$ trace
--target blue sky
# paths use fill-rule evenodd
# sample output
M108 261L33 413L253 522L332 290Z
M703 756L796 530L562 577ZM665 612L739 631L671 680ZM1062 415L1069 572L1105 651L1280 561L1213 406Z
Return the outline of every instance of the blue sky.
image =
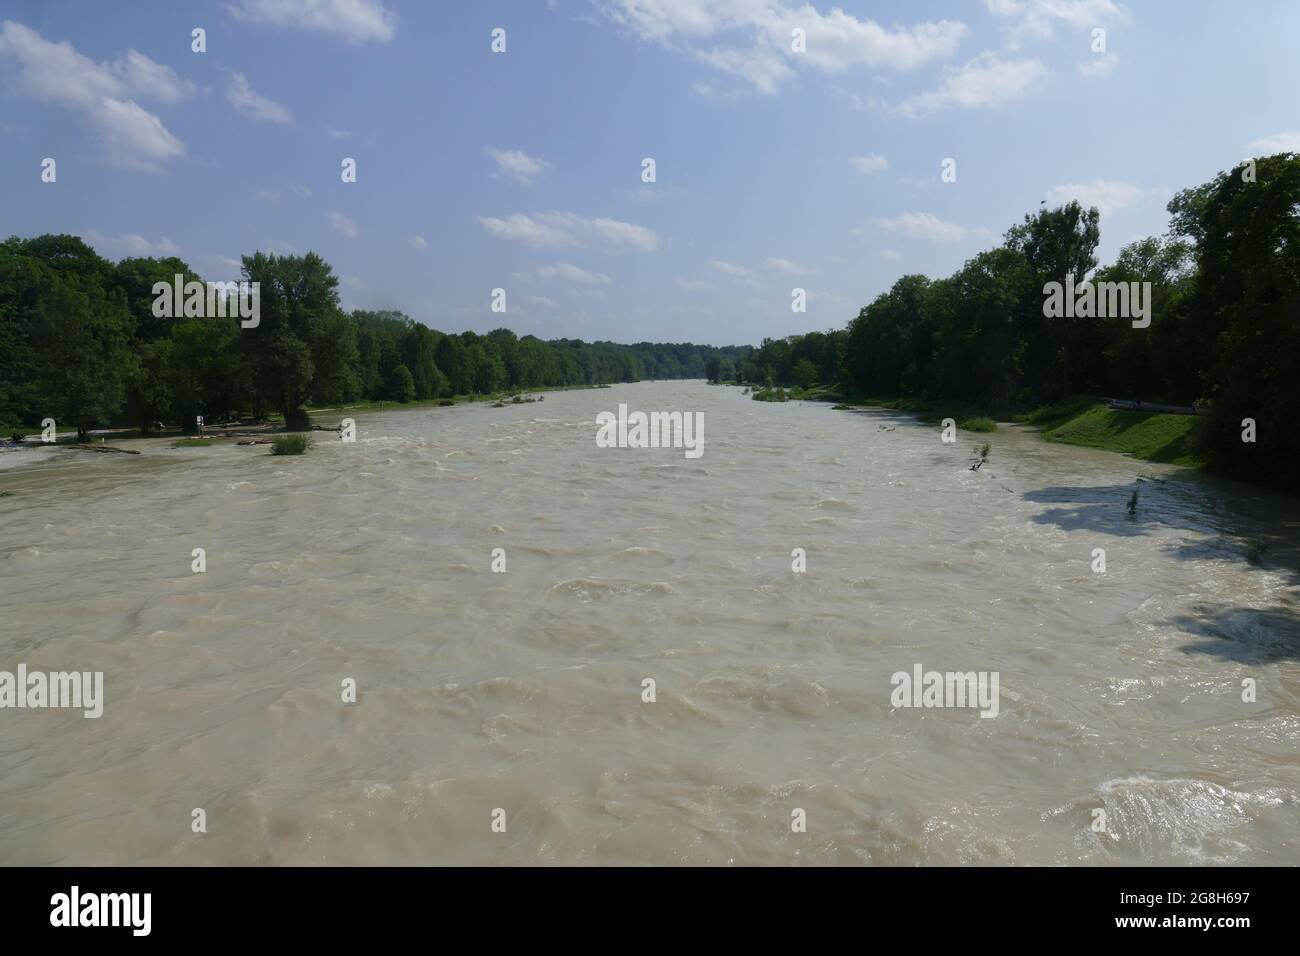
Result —
M1102 207L1102 262L1131 240L1166 230L1168 197L1247 156L1299 148L1300 4L1289 2L1022 0L806 3L801 0L258 0L120 3L7 0L0 8L0 233L78 233L107 256L179 254L207 279L235 279L241 253L319 251L335 268L346 308L397 308L445 332L506 326L526 335L729 344L842 325L903 273L948 274L1040 204L1076 197ZM506 288L507 314L490 312L491 289ZM791 312L792 288L808 290L807 313ZM41 160L57 160L57 183L41 183ZM342 158L357 160L357 183L341 182ZM192 28L206 29L207 52L191 51ZM641 183L644 157L656 160L656 183ZM491 31L506 30L506 52L491 52ZM943 159L956 160L956 182L940 181ZM1093 52L1093 29L1104 28L1106 53ZM793 51L793 29L805 30L805 50Z

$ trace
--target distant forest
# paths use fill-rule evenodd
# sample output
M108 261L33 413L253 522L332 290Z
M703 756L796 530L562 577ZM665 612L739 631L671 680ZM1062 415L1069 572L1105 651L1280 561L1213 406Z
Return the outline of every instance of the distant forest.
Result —
M30 239L11 238L0 245L0 425L35 426L46 416L80 432L111 424L134 424L147 433L155 422L187 424L200 415L210 422L280 413L290 428L307 426L307 406L329 406L364 400L414 401L545 387L704 377L709 359L722 359L733 367L753 349L674 344L622 344L564 339L544 341L499 328L486 334L438 332L396 311L344 311L339 307L338 279L320 255L278 256L260 252L243 258L244 279L260 284L260 314L257 326L243 329L234 317L157 318L153 313L155 282L204 281L180 258L129 258L113 265L74 235L46 235Z
M1001 245L978 254L945 279L905 274L842 329L764 340L759 348L538 339L509 332L442 334L397 312L342 311L335 275L320 256L245 255L243 278L260 283L260 326L242 330L235 318L158 319L153 314L153 283L199 277L180 259L131 258L113 265L74 236L49 235L0 243L0 424L33 426L46 416L82 431L98 425L170 423L280 413L290 428L306 425L306 409L367 399L406 401L544 387L685 378L763 385L828 386L859 397L906 397L980 405L996 415L1091 394L1198 405L1200 451L1219 470L1300 491L1300 155L1288 153L1248 161L1172 198L1168 233L1127 244L1113 263L1098 269L1099 213L1075 203L1038 210L1008 230ZM1135 330L1129 317L1045 317L1045 283L1062 283L1069 273L1078 281L1151 282L1151 325ZM1244 419L1255 420L1257 440L1243 441Z

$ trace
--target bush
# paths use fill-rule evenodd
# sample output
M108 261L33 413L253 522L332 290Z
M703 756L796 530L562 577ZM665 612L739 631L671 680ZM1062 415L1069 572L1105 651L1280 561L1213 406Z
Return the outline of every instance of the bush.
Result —
M287 413L284 420L286 430L291 431L297 431L308 430L311 426L310 419L306 409L300 406Z
M997 431L997 424L992 419L985 417L979 417L964 420L959 423L959 429L971 432L993 432Z
M455 400L450 398L443 398L438 401L438 406L452 406L455 404Z
M313 442L310 436L303 434L287 434L276 436L272 442L271 455L302 455L312 446Z

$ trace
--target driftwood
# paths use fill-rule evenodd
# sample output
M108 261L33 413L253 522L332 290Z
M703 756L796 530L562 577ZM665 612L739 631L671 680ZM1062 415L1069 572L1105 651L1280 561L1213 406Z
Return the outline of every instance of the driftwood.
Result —
M237 442L237 445L241 446L252 445L260 445L273 444L273 439L257 439L255 440L246 440Z

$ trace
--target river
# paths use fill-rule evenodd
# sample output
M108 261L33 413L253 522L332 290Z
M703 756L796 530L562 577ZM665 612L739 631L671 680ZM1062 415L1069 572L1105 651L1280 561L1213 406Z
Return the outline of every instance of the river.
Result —
M0 671L103 671L103 716L65 709L0 709L0 864L1300 864L1300 508L1293 499L1095 450L1053 445L1015 426L949 443L906 415L755 402L736 388L659 382L545 394L545 402L494 408L481 404L357 414L356 444L326 433L304 458L271 457L264 446L175 448L166 439L135 442L142 456L56 452L0 476ZM703 413L704 456L669 448L597 448L595 416L618 407ZM916 669L998 674L997 716L967 707L895 707L891 675ZM989 464L970 471L972 444L991 442ZM206 549L206 573L191 571L193 548ZM1141 487L1135 517L1124 507L1133 488Z

